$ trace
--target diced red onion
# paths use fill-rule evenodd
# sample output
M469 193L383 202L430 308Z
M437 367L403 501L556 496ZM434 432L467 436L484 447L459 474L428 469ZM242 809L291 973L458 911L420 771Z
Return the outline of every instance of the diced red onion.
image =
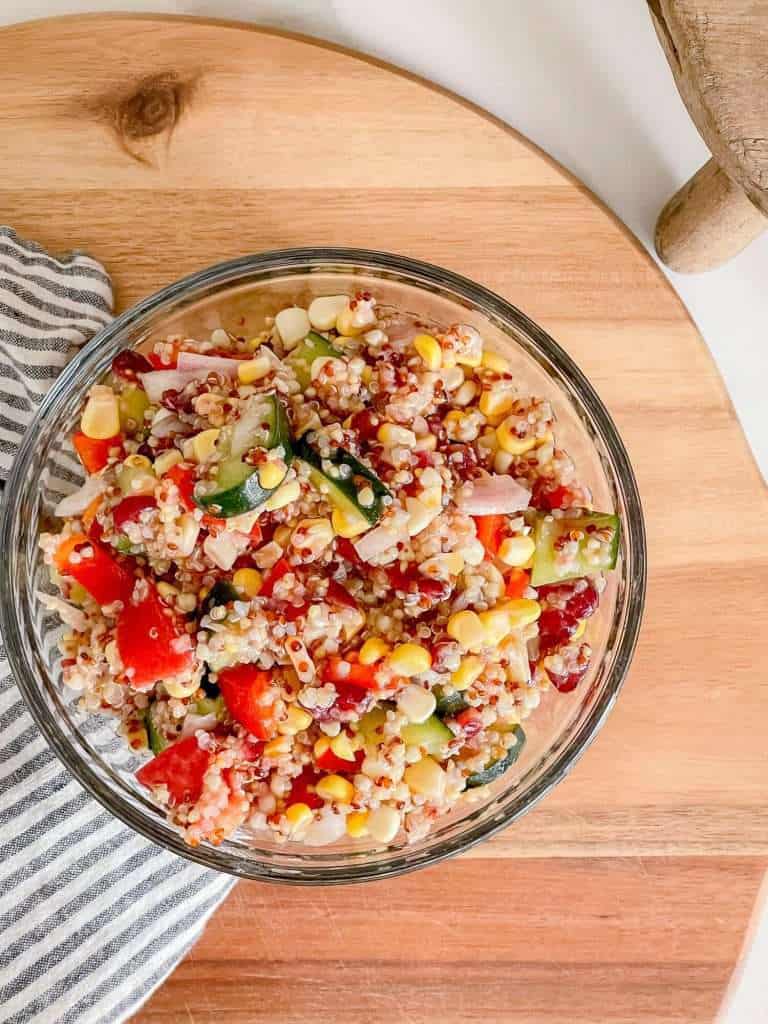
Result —
M353 541L353 545L358 555L363 561L368 562L379 557L386 551L401 542L408 542L408 515L399 515L391 518L388 522L365 533L360 538Z
M39 599L45 608L59 615L63 622L78 632L86 632L88 621L86 615L79 609L60 598L43 592L38 592Z
M184 738L192 735L199 730L207 732L211 731L216 728L218 721L217 715L214 712L206 715L199 715L194 713L190 713L185 717L180 736Z
M107 488L105 482L101 477L93 475L88 477L83 486L76 491L60 500L54 510L54 515L64 518L79 515L86 510L93 500Z
M165 391L171 390L180 391L191 381L205 378L205 373L199 369L181 371L177 369L151 371L150 373L143 373L138 375L151 403L159 403Z
M187 432L188 428L176 415L169 410L160 409L153 419L150 432L154 437L163 438L176 434L183 434Z
M529 505L532 493L508 475L488 475L475 480L472 485L472 490L468 497L461 497L459 504L462 510L470 515L512 514L526 509Z
M195 352L181 351L178 357L177 369L181 372L196 371L198 378L212 372L221 374L230 377L236 377L241 360L219 356L212 356Z

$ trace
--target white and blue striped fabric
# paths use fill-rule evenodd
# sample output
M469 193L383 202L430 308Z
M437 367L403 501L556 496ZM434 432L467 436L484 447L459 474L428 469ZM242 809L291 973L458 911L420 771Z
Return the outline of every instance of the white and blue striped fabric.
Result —
M0 1023L5 1024L120 1024L160 985L197 939L208 918L233 885L231 878L199 868L138 836L103 809L76 783L47 747L21 699L0 646ZM0 226L0 479L5 479L22 436L46 390L74 352L112 318L112 288L102 265L83 254L56 260L36 245L19 239L10 228Z

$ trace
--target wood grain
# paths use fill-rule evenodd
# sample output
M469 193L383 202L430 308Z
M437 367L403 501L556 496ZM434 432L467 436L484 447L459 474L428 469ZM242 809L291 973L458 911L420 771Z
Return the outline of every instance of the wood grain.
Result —
M711 1021L734 963L768 855L768 822L765 811L768 685L762 626L768 612L768 510L765 492L713 363L680 302L635 240L581 185L509 129L454 97L355 55L300 39L223 23L167 18L98 16L33 23L0 31L0 218L57 252L79 245L103 261L113 275L120 308L195 268L246 252L301 244L346 244L386 249L442 263L491 287L525 310L568 349L594 382L618 424L636 469L646 510L651 568L645 626L630 678L606 727L570 777L524 820L463 858L409 878L324 892L242 884L211 924L199 947L136 1019L143 1024L243 1022L361 1021L602 1022Z
M683 101L714 158L680 189L661 212L656 229L656 247L661 259L672 269L689 273L714 268L738 253L768 226L768 125L768 82L765 75L765 56L768 46L768 0L647 0L651 16Z

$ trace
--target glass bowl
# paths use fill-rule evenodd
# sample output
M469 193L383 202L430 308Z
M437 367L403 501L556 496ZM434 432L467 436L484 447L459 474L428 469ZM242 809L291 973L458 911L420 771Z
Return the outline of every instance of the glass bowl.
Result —
M572 768L606 718L628 670L639 629L645 592L646 552L640 499L627 454L608 412L578 367L550 337L516 308L483 287L446 270L399 256L359 250L306 248L248 256L201 271L166 288L121 315L78 354L48 392L23 441L6 489L0 540L5 557L0 566L0 624L12 671L31 713L52 748L80 783L113 814L149 839L200 864L243 877L301 884L336 883L383 878L433 863L465 849L505 827L536 804ZM260 326L263 316L292 303L307 305L315 295L349 292L369 288L379 301L439 323L466 322L478 328L490 346L508 356L525 392L549 398L557 415L557 440L575 460L579 479L591 488L596 509L618 512L623 524L619 561L586 634L595 652L589 673L573 693L548 692L526 724L528 740L521 760L490 788L438 820L429 836L410 844L404 840L384 849L345 839L329 847L308 847L240 833L217 847L205 844L190 849L132 775L141 761L115 733L109 717L88 715L77 707L77 696L62 686L56 643L59 624L38 599L48 580L36 541L61 491L79 484L83 478L69 441L87 388L107 370L117 352L174 332L200 337L219 326L246 337Z

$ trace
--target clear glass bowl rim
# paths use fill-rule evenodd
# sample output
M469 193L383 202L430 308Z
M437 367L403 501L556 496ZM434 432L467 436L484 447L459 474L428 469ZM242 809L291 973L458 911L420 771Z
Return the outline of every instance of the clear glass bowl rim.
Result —
M486 287L442 267L401 255L343 247L302 247L248 255L207 267L169 285L126 310L89 341L60 374L44 398L24 436L5 487L0 530L0 546L6 557L0 560L0 627L12 673L30 713L56 755L86 790L119 819L156 844L198 864L240 877L293 884L336 884L387 878L436 863L466 850L502 830L535 805L571 770L598 732L615 701L626 676L637 641L645 599L647 560L645 530L639 493L629 457L611 417L590 383L567 353L549 335L519 309ZM23 620L16 602L19 553L16 547L16 504L7 497L19 493L31 462L37 457L37 440L41 425L76 380L112 346L111 358L120 350L119 338L182 301L213 288L246 282L249 275L335 272L383 275L415 287L424 286L455 300L456 295L502 327L520 332L547 367L556 369L555 383L561 391L566 384L607 450L627 516L623 523L625 550L629 553L623 627L618 636L611 671L593 707L559 755L535 783L510 802L494 821L480 822L412 857L397 850L390 863L317 866L305 875L295 868L284 870L274 864L247 859L211 846L188 847L177 833L144 814L115 794L104 775L86 762L68 736L63 723L37 698L38 682L22 641Z

